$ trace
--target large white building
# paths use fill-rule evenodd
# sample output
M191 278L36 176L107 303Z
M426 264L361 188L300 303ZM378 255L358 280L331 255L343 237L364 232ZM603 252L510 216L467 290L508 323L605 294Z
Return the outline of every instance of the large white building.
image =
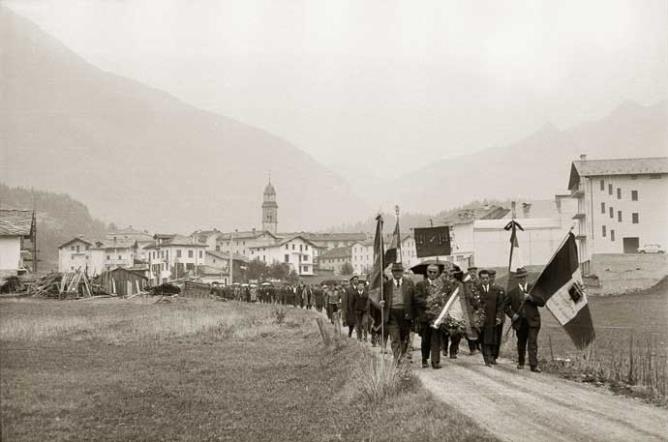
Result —
M568 186L572 196L577 202L577 212L574 218L577 220L576 235L578 241L580 261L588 272L592 254L601 253L635 253L646 244L659 244L665 249L668 244L668 157L590 160L583 155L579 161L572 162Z
M299 275L314 275L314 264L318 257L319 249L315 243L300 235L277 242L249 247L249 255L245 255L251 260L257 259L266 263L271 264L277 262L286 263Z
M198 266L202 265L206 265L206 258L205 254L207 245L197 242L194 238L176 235L170 235L166 237L156 236L156 240L154 244L145 247L149 262L149 279L154 284L160 284L160 283L192 276L196 276Z

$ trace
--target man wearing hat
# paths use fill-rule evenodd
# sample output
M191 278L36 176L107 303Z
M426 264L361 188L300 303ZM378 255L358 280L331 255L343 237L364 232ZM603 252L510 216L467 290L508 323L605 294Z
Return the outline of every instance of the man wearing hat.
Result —
M470 278L472 282L477 283L478 281L478 267L472 266L471 266L467 268L467 273Z
M403 265L400 263L393 263L391 268L392 278L385 283L383 289L383 298L381 302L384 316L385 335L391 336L391 345L395 361L399 361L407 352L409 333L411 329L411 323L414 317L415 287L412 281L407 279L403 278Z
M535 298L530 295L531 287L527 282L528 272L523 268L518 268L515 275L517 279L517 283L508 292L505 311L507 315L511 318L513 327L516 331L517 340L518 362L517 368L522 369L525 364L525 357L528 346L529 361L530 367L532 372L542 372L538 366L538 346L537 339L541 324L540 314L537 307L544 307L544 302L539 298Z
M497 337L498 325L502 323L504 315L504 292L497 286L491 284L489 271L485 269L478 272L479 280L478 289L482 297L484 313L484 321L481 327L481 333L480 342L482 347L483 358L486 366L496 365L496 359L494 355L494 351L497 343Z

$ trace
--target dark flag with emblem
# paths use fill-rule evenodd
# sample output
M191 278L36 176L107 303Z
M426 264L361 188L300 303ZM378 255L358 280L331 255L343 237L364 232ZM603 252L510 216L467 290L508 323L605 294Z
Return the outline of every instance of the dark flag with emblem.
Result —
M377 224L374 242L374 262L371 276L369 289L372 290L381 287L383 280L383 272L385 267L384 258L383 229L383 217L379 214L376 218Z
M582 275L579 266L577 246L574 235L570 232L567 237L550 261L540 274L531 291L531 296L543 299L546 306L564 328L578 349L583 350L595 339L595 332L586 294L583 289Z
M390 244L384 255L384 260L383 265L386 266L393 263L397 262L401 262L401 243L399 221L398 216L395 227Z
M414 235L416 247L416 256L420 258L424 257L443 256L451 255L451 248L449 226L438 226L440 227L418 228L414 228Z

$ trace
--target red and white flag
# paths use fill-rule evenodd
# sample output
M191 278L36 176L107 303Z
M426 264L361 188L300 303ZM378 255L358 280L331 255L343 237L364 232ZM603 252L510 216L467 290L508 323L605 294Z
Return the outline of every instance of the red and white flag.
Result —
M546 306L564 328L578 349L585 349L595 339L595 332L579 266L577 247L574 235L569 232L567 237L550 261L540 274L531 291L531 297L544 299Z

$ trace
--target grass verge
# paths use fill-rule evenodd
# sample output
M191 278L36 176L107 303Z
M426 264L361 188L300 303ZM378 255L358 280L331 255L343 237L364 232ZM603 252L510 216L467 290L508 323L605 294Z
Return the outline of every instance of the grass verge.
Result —
M339 440L483 440L492 438L455 411L433 399L409 374L398 376L398 388L387 388L384 394L370 396L362 394L364 367L371 359L364 349L350 339L331 349L324 349L311 312L288 308L283 313L270 306L188 299L154 305L141 300L55 301L51 300L0 300L0 418L2 440L290 440L328 441Z

